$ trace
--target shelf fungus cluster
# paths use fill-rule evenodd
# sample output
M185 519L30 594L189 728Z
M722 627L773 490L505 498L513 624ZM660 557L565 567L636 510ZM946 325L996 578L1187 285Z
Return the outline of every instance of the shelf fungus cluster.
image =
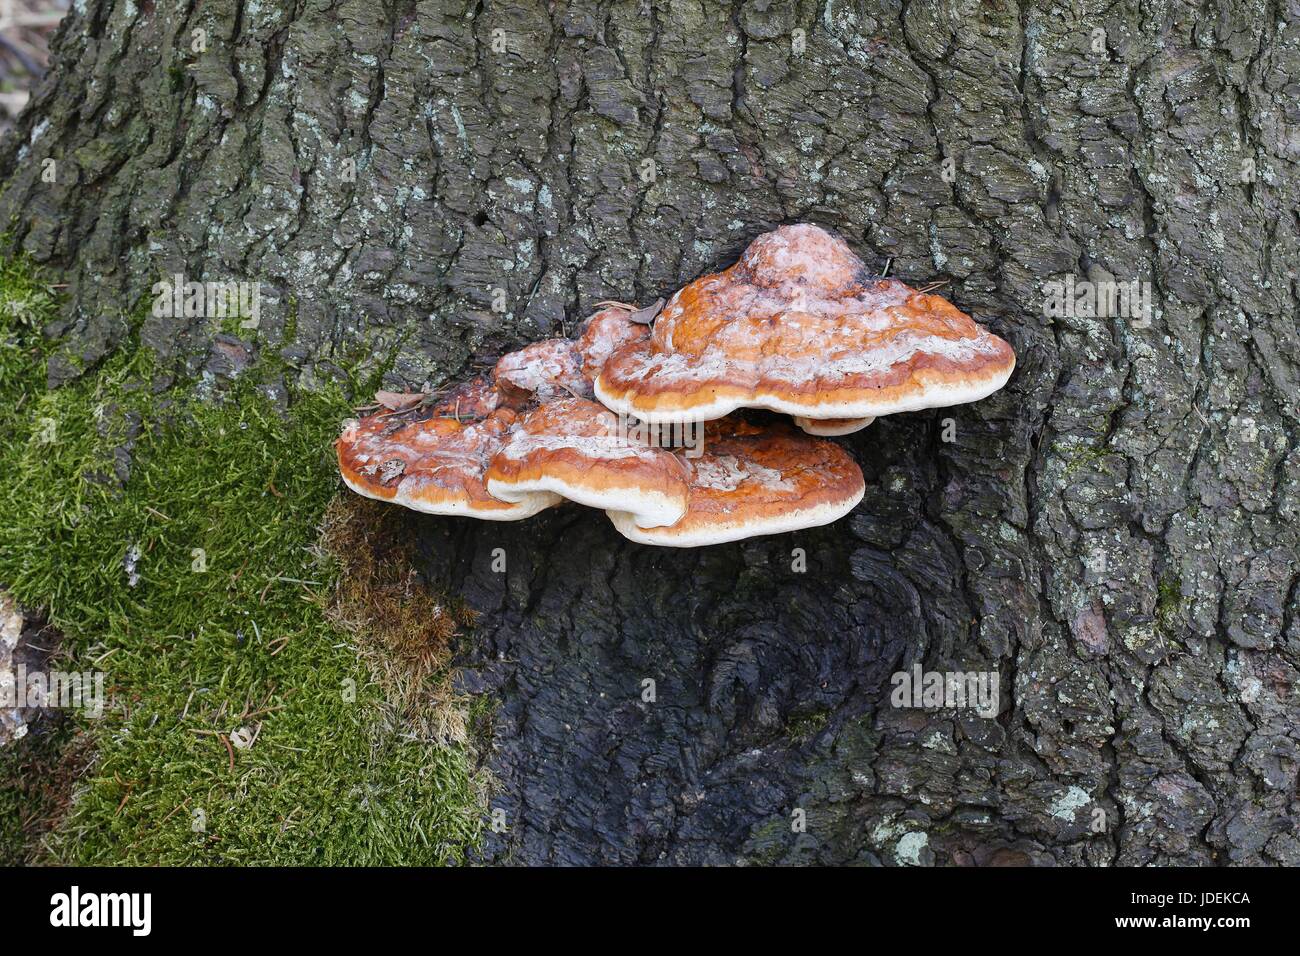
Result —
M941 297L917 292L898 280L873 278L845 242L812 225L781 227L754 240L734 267L691 283L674 295L657 319L652 334L624 344L612 353L595 382L596 396L612 410L656 423L691 416L710 420L744 407L763 408L792 415L804 430L817 435L843 435L864 427L877 416L976 401L1004 386L1016 363L1011 347Z
M577 338L544 340L502 357L491 372L433 398L388 395L383 411L347 425L336 445L342 479L357 493L429 513L506 520L522 519L566 500L604 510L624 536L645 544L692 547L827 524L850 512L866 491L859 465L838 445L821 436L849 435L878 416L978 400L1006 384L1016 361L1010 346L939 296L920 293L895 280L873 278L845 242L815 226L796 224L757 237L734 266L681 288L648 326L646 311L613 302L590 318ZM757 424L736 413L750 407L791 415L801 431L781 422Z

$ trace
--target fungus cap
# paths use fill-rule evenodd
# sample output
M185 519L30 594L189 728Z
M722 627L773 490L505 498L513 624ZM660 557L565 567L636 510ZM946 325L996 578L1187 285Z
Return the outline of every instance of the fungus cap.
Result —
M579 401L592 395L591 384L613 348L650 334L648 328L631 320L632 307L609 307L591 316L578 340L552 339L534 343L500 358L491 376L481 376L457 386L430 404L415 393L381 393L379 400L391 410L348 423L335 445L341 475L349 488L365 496L440 515L465 515L492 520L513 520L528 517L563 500L560 495L539 485L525 488L525 478L513 487L500 475L511 500L493 497L485 481L488 467L517 426L519 416L540 403ZM644 521L676 520L685 509L685 478L679 474L676 489L666 477L662 499L620 497L611 491L594 499L596 507L627 506ZM558 411L549 418L536 417L538 428L544 421L562 430L550 439L566 438ZM611 479L615 452L610 449L604 471L589 477L594 483L601 473ZM659 469L668 474L681 467L669 453ZM544 439L525 428L520 439L531 436L535 444ZM635 481L628 479L627 488L636 488ZM572 484L582 494L581 481ZM613 481L609 489L623 487Z
M346 485L358 494L430 514L473 517L489 520L519 520L561 501L558 495L539 493L519 502L507 502L492 497L483 480L490 459L498 452L517 415L509 409L488 408L493 404L490 393L477 382L470 382L449 394L437 404L392 414L381 414L348 423L335 444L340 473ZM485 414L469 418L469 409ZM455 409L460 407L466 417L457 417Z
M638 527L652 527L675 523L686 513L688 494L687 470L672 452L646 444L619 431L617 416L596 403L570 397L541 405L524 416L489 466L486 476L487 491L503 501L522 502L539 493L555 494L587 506L626 512Z
M613 410L658 423L691 418L715 419L741 407L762 407L808 419L857 419L978 400L1003 386L1016 362L1010 346L939 296L919 293L897 280L870 278L864 265L844 241L813 225L785 226L756 238L732 268L694 281L676 293L659 316L650 337L624 344L609 357L595 384L596 397Z
M449 416L461 421L482 419L488 416L502 405L502 395L487 376L482 375L453 387L443 394L433 403L432 412L436 415L445 417Z
M589 383L594 383L611 354L619 348L631 342L647 339L651 333L650 327L635 320L636 310L615 306L603 309L590 317L575 344L581 360L583 374Z
M728 418L706 428L704 452L699 458L682 458L690 474L690 494L686 515L671 527L639 528L630 514L612 509L608 513L617 530L634 542L673 547L695 547L819 526L836 520L855 508L865 492L864 478L856 462L835 443L809 437L784 424L760 428Z
M631 308L611 307L592 314L578 339L556 338L539 341L504 356L497 362L493 374L496 385L507 402L518 405L534 401L543 403L570 397L594 398L592 385L609 356L618 347L650 336L649 327L631 321Z
M502 357L495 366L494 376L497 387L507 399L515 403L534 401L546 402L569 395L583 395L590 387L582 372L581 359L572 340L557 338L535 342Z

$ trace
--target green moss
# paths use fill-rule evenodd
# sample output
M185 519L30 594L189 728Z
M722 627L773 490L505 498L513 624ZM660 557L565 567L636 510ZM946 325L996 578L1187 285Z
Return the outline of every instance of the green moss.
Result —
M299 305L297 297L289 294L284 326L279 341L281 345L287 345L296 342L299 317Z
M819 710L805 716L800 717L790 721L787 727L788 736L795 739L808 739L814 736L826 727L828 723L828 712L824 710Z
M1072 446L1061 449L1065 462L1062 478L1071 479L1080 470L1106 458L1108 453L1102 448Z
M1156 611L1157 630L1165 637L1177 636L1180 624L1180 609L1183 603L1181 580L1173 571L1167 571L1160 579L1158 586L1158 595Z
M792 829L790 818L775 817L753 828L744 849L746 864L752 866L778 866L792 850L798 838Z
M56 303L52 291L32 269L24 268L21 264L0 259L0 327L29 329L44 321L53 313Z
M330 445L350 402L340 387L292 395L289 416L281 418L248 381L216 400L197 402L184 387L158 393L147 387L152 370L147 350L125 348L92 374L53 393L43 390L46 346L36 331L44 321L25 322L0 314L0 582L26 606L44 608L64 635L70 670L102 669L112 702L102 719L75 718L97 756L78 783L72 807L45 841L48 858L74 863L304 863L355 864L456 862L476 838L480 817L461 750L415 739L385 724L382 694L344 633L327 622L323 609L337 570L315 548L319 518L338 485ZM30 270L10 263L0 271L0 299L39 282ZM0 767L0 814L20 813L20 794ZM231 733L244 727L257 736L250 749L227 748ZM128 551L139 553L134 586L123 563ZM11 841L22 827L0 821L0 840Z

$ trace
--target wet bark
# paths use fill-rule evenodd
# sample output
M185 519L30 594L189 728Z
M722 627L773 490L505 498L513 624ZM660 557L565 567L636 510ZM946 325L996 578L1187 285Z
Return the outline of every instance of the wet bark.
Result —
M480 627L464 644L461 686L496 702L490 763L508 831L490 836L485 857L523 862L1300 863L1296 815L1300 455L1297 451L1300 2L974 2L429 2L88 0L60 30L55 67L0 154L0 215L13 243L67 276L70 299L52 385L80 373L131 335L133 308L163 274L263 282L261 327L233 342L208 320L144 318L137 333L181 373L229 374L231 350L280 354L308 386L345 364L379 365L394 356L393 387L435 386L514 345L562 331L606 298L648 302L734 259L752 236L779 222L812 221L837 229L874 265L915 284L946 280L945 294L1014 344L1020 365L1008 389L973 407L888 418L846 441L867 472L868 496L850 519L817 531L683 553L628 545L596 514L565 508L513 526L428 519L426 570L484 611ZM919 663L925 671L997 671L1001 714L891 707L891 674ZM1066 277L1151 283L1151 321L1044 314L1045 282Z

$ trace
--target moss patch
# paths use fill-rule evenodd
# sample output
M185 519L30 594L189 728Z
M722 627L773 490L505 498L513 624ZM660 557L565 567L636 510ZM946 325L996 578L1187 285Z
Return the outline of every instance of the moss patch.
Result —
M1158 584L1158 597L1156 609L1156 622L1158 634L1167 639L1174 640L1178 637L1182 621L1182 609L1184 602L1180 577L1172 571L1166 571L1161 577Z
M462 747L423 738L392 718L391 701L334 613L339 567L316 546L321 518L338 485L330 444L350 406L343 387L292 394L289 415L281 416L247 377L217 399L196 401L187 387L156 389L147 350L125 348L96 372L52 393L44 390L47 345L37 331L51 316L52 298L35 312L0 309L0 531L0 582L25 606L46 608L77 670L102 670L112 702L100 720L75 715L73 725L95 757L77 783L73 804L41 846L41 858L72 863L412 864L457 862L477 835L480 817ZM31 270L12 262L0 268L0 304L44 288ZM8 754L0 771L0 815L22 806L25 775ZM11 843L30 839L30 827L0 820L0 860L32 853Z
M787 728L787 735L797 740L809 739L824 730L828 723L829 715L827 711L820 710L791 720Z

